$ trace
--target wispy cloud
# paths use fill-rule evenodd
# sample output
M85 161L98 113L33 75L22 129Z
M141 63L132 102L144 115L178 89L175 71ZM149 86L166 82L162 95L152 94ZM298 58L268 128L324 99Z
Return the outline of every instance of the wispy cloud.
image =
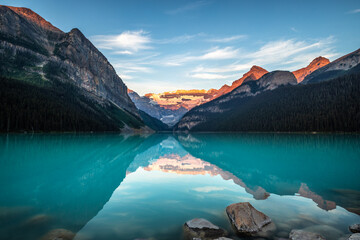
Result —
M195 57L195 59L200 60L214 60L227 59L236 58L238 53L238 49L234 49L233 47L229 47L221 48L215 47L217 48L212 49L207 53L201 56L197 57Z
M140 50L149 49L151 48L150 43L151 43L151 39L147 32L141 30L138 31L126 31L118 35L97 35L92 37L91 39L97 47L101 49L116 50L114 53L123 54L131 54Z
M211 2L207 1L195 1L179 7L178 8L169 10L165 12L166 14L170 15L174 15L190 11L197 9L201 7L209 4Z
M294 57L298 57L304 54L321 54L328 53L333 51L332 47L331 47L334 42L334 38L331 36L327 38L314 41L301 41L294 39L273 41L265 44L258 50L254 52L250 52L246 54L242 54L241 58L249 59L253 62L256 62L258 64L277 64L281 63L283 64L287 62Z
M298 31L295 27L291 27L290 30L294 32L298 32Z
M227 37L221 38L215 38L207 40L210 42L225 43L226 43L238 40L247 38L247 35L236 35L234 36Z
M196 73L194 74L190 74L189 76L193 78L204 79L225 79L237 77L237 74L226 75L222 74L208 73Z
M202 37L206 35L207 34L201 33L196 34L191 35L185 34L180 36L176 36L171 38L165 39L154 40L154 43L163 44L179 44L186 43L192 40L193 40L198 37Z
M125 51L117 51L113 52L116 54L123 55L131 55L134 53L128 50L123 50Z
M360 13L360 9L356 9L352 10L346 13L351 14L355 14Z
M240 49L236 49L238 54L233 58L237 59L234 63L212 67L204 67L203 64L194 68L190 73L189 76L193 78L208 79L228 79L231 77L241 76L241 74L249 70L252 65L259 65L265 67L271 67L270 71L278 69L291 70L291 71L307 65L311 60L320 55L329 58L335 57L340 55L333 49L334 38L330 36L330 37L324 39L309 41L301 41L294 39L273 41L265 44L257 50L250 52L243 51Z
M196 67L192 72L197 73L222 73L233 72L237 72L246 70L250 69L252 65L250 64L244 63L246 64L238 64L234 63L236 64L231 64L219 67L212 67L212 68L200 66Z
M121 74L118 74L122 80L126 80L125 81L133 79L134 77L130 75L119 73Z
M166 58L162 60L164 65L173 66L180 66L184 64L189 62L198 61L203 60L201 61L210 60L219 60L232 59L237 57L238 55L238 49L236 49L232 47L228 47L222 48L216 47L208 50L204 53L200 55L193 55L189 54L177 55Z

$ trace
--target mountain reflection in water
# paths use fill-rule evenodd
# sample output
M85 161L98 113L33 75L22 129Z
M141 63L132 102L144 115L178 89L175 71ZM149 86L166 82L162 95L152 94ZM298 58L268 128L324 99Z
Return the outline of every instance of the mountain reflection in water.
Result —
M346 235L348 225L359 221L360 185L356 171L360 156L360 138L356 135L246 134L212 134L178 135L157 134L146 136L96 135L60 135L0 135L0 165L0 225L0 238L9 239L40 238L53 229L65 229L76 233L75 239L130 239L143 238L166 239L182 239L182 223L196 217L203 217L231 232L231 227L223 209L231 203L249 201L258 209L271 217L277 226L276 237L285 237L293 228L310 230L321 233L329 239L337 239Z

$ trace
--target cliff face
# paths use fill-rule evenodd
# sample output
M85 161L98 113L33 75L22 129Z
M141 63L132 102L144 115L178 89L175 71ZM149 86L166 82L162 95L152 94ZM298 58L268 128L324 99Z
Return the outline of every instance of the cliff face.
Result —
M209 101L212 97L212 90L197 90L181 90L166 92L158 94L150 93L145 95L145 96L158 104L162 107L166 109L177 110L181 108L184 108L188 110L192 109L194 107L202 104Z
M127 94L127 88L112 66L101 52L76 28L67 33L60 30L31 10L26 8L0 6L0 77L6 94L7 100L1 113L0 126L0 131L130 131L139 130L152 131L144 125L138 110ZM15 112L14 104L18 104ZM28 109L38 109L32 111Z
M244 81L255 80L259 79L260 78L265 74L269 72L268 71L258 66L254 65L250 70L250 71L244 74L243 77L233 82L232 84L227 91L225 91L222 95L226 93L230 92L241 85Z
M96 100L103 99L108 100L137 116L139 116L137 109L130 99L127 94L127 88L103 54L97 50L89 40L77 29L73 29L69 33L65 33L52 25L30 9L0 6L0 51L4 58L12 59L16 59L20 56L25 56L33 60L32 63L24 63L24 69L21 69L17 66L8 62L8 66L2 66L1 73L8 77L14 77L22 70L22 75L31 76L36 75L41 77L45 81L50 81L50 76L63 82L68 81L85 90Z
M298 83L303 81L305 77L318 69L330 63L329 59L325 58L320 56L320 57L315 58L308 66L295 71L293 73L296 78Z

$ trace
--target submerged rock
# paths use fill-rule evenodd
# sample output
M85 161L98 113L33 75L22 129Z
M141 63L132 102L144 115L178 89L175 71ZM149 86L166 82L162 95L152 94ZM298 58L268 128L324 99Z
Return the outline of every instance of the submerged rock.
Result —
M353 233L360 233L360 224L354 224L350 226L349 225L349 230Z
M360 233L354 233L356 234L352 234L348 239L349 240L360 240Z
M33 216L27 220L26 219L25 225L31 227L35 226L36 225L43 225L49 223L51 221L51 217L47 215L43 214L40 214Z
M304 231L305 230L292 230L289 235L289 239L292 240L326 240L324 239L326 238L321 235L316 233Z
M207 220L202 218L196 218L186 222L184 225L184 233L187 239L210 239L219 238L225 236L226 234L225 230L224 230L213 224Z
M238 203L230 205L226 208L226 212L232 224L235 228L240 234L250 234L257 233L262 230L263 227L271 223L271 219L263 213L257 210L248 202Z
M64 229L56 229L52 230L42 237L41 240L72 240L75 236L76 235L72 232L68 230Z

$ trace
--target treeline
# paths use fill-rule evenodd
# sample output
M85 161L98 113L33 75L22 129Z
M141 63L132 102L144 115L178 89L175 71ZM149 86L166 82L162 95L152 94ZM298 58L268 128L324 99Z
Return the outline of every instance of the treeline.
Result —
M144 125L140 119L106 102L100 106L98 102L92 100L83 95L78 88L70 84L55 82L52 83L53 87L41 87L18 80L0 77L0 100L1 104L0 111L0 132L41 131L118 131L124 126L124 122L131 127L138 128Z
M140 115L146 125L152 129L158 132L159 131L169 131L171 130L170 127L161 121L151 116L145 112L141 110L139 110Z
M360 73L355 73L324 82L304 85L288 86L280 87L272 91L267 91L253 97L249 97L234 99L216 106L222 109L229 109L223 113L212 113L204 112L205 121L195 126L191 131L261 131L280 132L299 131L334 132L338 131L351 132L360 131ZM193 114L190 111L187 115Z

